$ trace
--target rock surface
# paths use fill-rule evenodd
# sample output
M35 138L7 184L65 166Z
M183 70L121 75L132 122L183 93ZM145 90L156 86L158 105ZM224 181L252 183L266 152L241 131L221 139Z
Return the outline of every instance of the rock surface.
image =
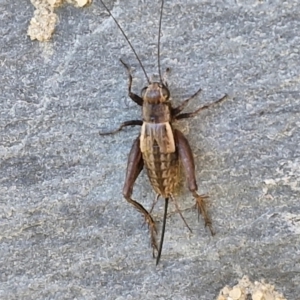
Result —
M46 43L31 41L26 34L34 9L30 2L2 0L0 10L1 51L0 120L1 197L0 208L0 299L216 299L224 285L233 286L245 273L254 282L264 279L288 299L298 299L300 292L300 178L300 102L299 1L238 1L166 1L162 27L161 54L162 68L171 68L168 81L174 103L178 104L202 86L203 91L185 111L191 111L228 93L229 99L194 118L176 124L186 135L194 152L200 193L209 195L209 208L216 234L213 238L197 218L192 197L185 187L176 197L193 232L189 233L178 214L171 214L168 220L161 263L157 268L152 257L148 232L139 213L124 200L121 194L129 149L140 128L129 128L113 136L100 137L97 132L115 129L122 121L140 118L140 109L127 98L127 74L119 61L120 57L132 66L134 74L133 91L138 93L145 84L145 78L133 54L116 26L97 0L83 10L67 5L56 10L59 22L50 41ZM115 1L107 0L108 5L127 33L150 76L157 73L157 29L160 1ZM146 176L142 174L135 185L134 198L150 209L154 196ZM159 200L153 215L160 229L163 212L163 201Z

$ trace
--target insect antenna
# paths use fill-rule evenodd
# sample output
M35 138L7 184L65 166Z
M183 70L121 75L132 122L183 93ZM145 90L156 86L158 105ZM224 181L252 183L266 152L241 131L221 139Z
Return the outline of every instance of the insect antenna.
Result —
M162 18L163 12L164 0L162 0L161 3L160 15L159 24L158 41L158 50L157 55L158 53L158 73L159 71L160 82L163 83L162 78L161 72L160 57L160 44L161 30Z
M139 63L142 69L149 84L150 84L150 81L148 76L143 65L134 48L124 31L111 12L108 8L104 3L102 0L100 0L100 1L106 10L112 18L120 30L127 42L131 48Z
M157 257L156 260L156 264L157 266L160 260L160 259L163 245L165 229L166 225L167 212L168 208L168 204L169 198L165 198L165 206L164 210L163 225L162 229L161 238L160 244Z

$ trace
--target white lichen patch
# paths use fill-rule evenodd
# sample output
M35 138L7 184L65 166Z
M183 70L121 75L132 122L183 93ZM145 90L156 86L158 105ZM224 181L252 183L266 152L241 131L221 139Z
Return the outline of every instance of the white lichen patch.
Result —
M283 295L275 291L275 287L273 285L265 283L264 281L260 282L256 282L252 283L247 276L244 276L239 282L238 284L231 288L232 287L225 286L221 291L217 299L218 300L246 300L250 299L255 300L287 300Z
M31 40L46 41L50 40L55 28L58 18L54 11L54 10L62 5L65 1L77 7L82 7L90 4L92 0L31 0L31 2L37 10L34 11L34 15L30 22L27 34L30 36Z
M300 190L300 159L296 159L292 161L291 160L285 161L286 160L279 162L280 167L276 168L276 172L274 178L270 179L265 179L264 182L267 186L283 185L288 186L294 191L299 192Z
M296 234L300 234L300 215L298 214L294 214L286 212L286 213L283 214L283 218L287 223L288 226L290 230Z

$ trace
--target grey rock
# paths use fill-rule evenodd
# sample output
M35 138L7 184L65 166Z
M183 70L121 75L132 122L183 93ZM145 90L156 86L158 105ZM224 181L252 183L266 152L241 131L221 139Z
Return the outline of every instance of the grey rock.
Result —
M1 64L0 81L0 191L0 299L215 299L223 285L236 283L245 273L253 280L266 279L289 299L298 299L300 292L300 203L300 150L300 108L299 91L300 57L299 18L300 2L296 0L284 1L166 1L162 27L161 54L162 68L171 68L168 81L175 105L202 87L203 93L191 103L186 111L191 111L228 93L229 99L188 121L178 122L177 126L187 135L195 156L199 192L209 195L209 208L216 233L212 238L197 216L192 197L185 187L177 197L186 219L193 230L191 235L177 214L171 214L168 220L161 264L156 268L149 241L149 235L140 214L124 200L121 194L129 149L140 128L128 128L116 135L101 137L97 132L115 129L122 121L140 118L140 108L127 98L127 75L118 58L122 58L132 67L134 74L134 92L138 93L146 82L138 63L116 26L98 1L83 9L65 6L57 10L60 21L51 41L43 44L29 39L25 34L34 9L28 0L21 3L3 0L0 10L0 60ZM160 2L134 0L115 2L108 0L108 4L130 38L149 75L157 74L157 30ZM135 184L134 197L149 209L155 196L144 173ZM160 201L153 213L160 229L164 202Z

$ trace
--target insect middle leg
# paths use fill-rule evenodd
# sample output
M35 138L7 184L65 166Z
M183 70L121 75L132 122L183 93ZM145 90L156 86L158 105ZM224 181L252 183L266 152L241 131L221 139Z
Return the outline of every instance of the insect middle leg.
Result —
M207 212L206 207L205 199L209 197L201 195L200 196L197 192L198 187L197 186L195 174L195 166L192 152L189 144L187 140L184 136L180 131L175 129L174 131L174 135L176 143L176 146L178 150L179 159L181 160L184 170L189 189L192 193L196 201L196 206L198 210L198 213L202 215L204 219L205 225L209 227L211 234L214 235L214 232L212 228L212 223L210 218Z
M182 102L178 107L172 109L172 115L175 116L177 115L186 107L190 100L191 100L197 96L202 90L201 88L197 91L191 96L187 99Z
M144 163L142 158L142 154L140 148L140 138L138 137L134 142L131 149L128 159L127 169L126 173L126 177L123 189L123 195L127 201L133 205L138 211L144 215L146 223L148 223L150 232L151 239L151 243L153 250L153 256L155 256L154 253L155 250L158 251L157 243L155 238L157 231L155 223L152 217L148 211L139 203L131 198L132 193L134 184L138 176L143 168Z
M129 126L142 126L143 122L142 120L129 120L131 121L126 121L121 124L116 130L109 132L99 132L99 135L103 136L106 135L114 134L122 130L124 127Z
M190 113L186 113L180 114L176 116L175 115L175 120L177 120L181 119L194 117L196 115L201 111L209 108L213 105L217 104L223 101L227 98L227 94L226 93L223 97L214 102L203 106L199 108L195 111ZM194 97L194 94L192 97L188 99L183 102L184 105L185 103L185 101L187 101ZM199 90L196 94L201 91Z

